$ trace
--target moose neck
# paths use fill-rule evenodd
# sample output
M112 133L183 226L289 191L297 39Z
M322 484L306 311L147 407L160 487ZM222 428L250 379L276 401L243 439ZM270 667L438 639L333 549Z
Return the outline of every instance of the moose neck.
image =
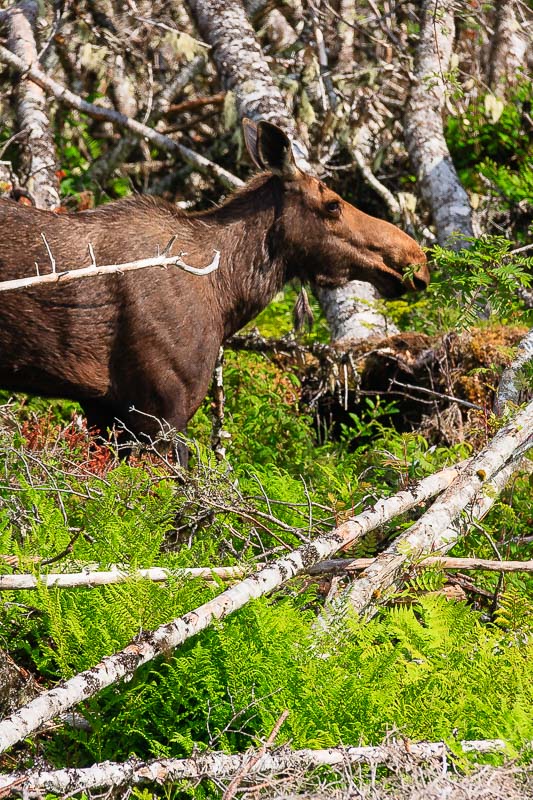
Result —
M280 182L275 177L262 175L254 179L218 209L194 215L195 223L203 223L196 228L199 236L208 240L214 248L220 251L220 268L212 275L216 298L222 313L225 337L229 336L255 317L272 299L290 277L283 254L283 237L279 221L282 205L282 192Z

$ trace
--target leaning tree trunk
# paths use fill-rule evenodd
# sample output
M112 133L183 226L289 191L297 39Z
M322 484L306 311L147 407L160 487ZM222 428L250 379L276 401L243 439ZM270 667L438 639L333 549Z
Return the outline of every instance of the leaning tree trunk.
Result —
M455 28L452 4L439 0L423 0L420 37L416 56L415 73L406 111L405 126L405 137L410 157L416 171L422 196L431 211L439 242L459 249L466 245L453 237L458 235L473 236L472 212L468 197L459 179L451 158L445 138L442 119L446 89L445 76L450 67Z
M211 53L225 89L234 93L239 118L246 116L256 119L262 118L280 124L297 143L296 157L299 164L307 170L311 170L306 150L300 144L293 118L274 79L240 0L186 0L202 37L212 48ZM366 338L373 333L383 334L387 329L386 320L376 308L376 301L380 299L376 289L366 282L354 281L339 290L321 290L316 292L328 320L333 340Z

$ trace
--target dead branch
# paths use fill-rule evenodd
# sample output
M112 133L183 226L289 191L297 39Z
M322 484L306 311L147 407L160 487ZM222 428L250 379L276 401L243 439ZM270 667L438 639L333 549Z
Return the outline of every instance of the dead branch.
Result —
M213 95L202 97L194 97L176 104L169 105L167 112L167 116L171 116L202 108L207 105L220 105L224 103L225 96L225 92L220 92Z
M162 759L146 762L133 758L121 763L107 761L86 768L53 770L40 769L8 775L0 773L0 796L5 797L20 793L27 798L43 792L51 792L66 796L105 787L135 786L150 783L164 784L184 780L197 781L203 778L216 779L230 778L241 771L246 763L250 775L271 775L299 769L307 770L323 766L341 766L367 764L373 766L395 764L400 757L414 763L437 759L445 759L451 753L445 742L426 742L416 743L403 740L377 746L339 747L317 750L308 749L292 750L285 745L274 752L262 752L256 760L257 750L233 755L217 752L199 754L187 759ZM463 741L457 743L464 753L506 753L507 745L502 739Z
M370 509L347 521L327 535L320 536L235 585L196 609L153 631L143 631L123 650L104 659L92 668L77 675L49 691L0 722L0 753L39 728L43 724L78 703L94 695L104 688L134 673L136 669L164 652L168 652L210 625L215 620L222 619L247 604L250 600L269 593L308 568L358 540L365 534L440 492L460 474L459 468L450 467L424 479L410 490L404 490L389 498L380 500Z
M494 411L498 416L502 416L508 407L520 404L521 393L524 388L520 379L520 373L528 364L531 365L533 361L533 329L531 329L518 345L516 356L513 361L503 373L498 388L494 404Z
M449 70L454 36L454 5L440 0L424 0L422 7L421 32L416 56L415 71L405 115L405 138L409 154L418 176L421 192L432 213L437 232L437 238L441 244L453 245L452 237L456 235L473 236L471 209L468 197L460 182L450 156L443 130L442 113L447 89L446 76ZM464 243L456 243L455 247L463 247Z
M59 272L55 271L55 263L52 258L52 272L46 274L0 282L0 292L38 286L45 284L65 283L84 278L113 274L121 274L128 271L156 267L164 268L176 267L196 276L205 276L218 269L220 258L220 251L214 251L215 255L211 263L203 268L196 268L186 264L180 256L161 256L119 264L98 266L94 262L90 267L76 268Z
M353 584L348 590L346 599L352 609L368 618L376 612L377 597L381 603L412 563L432 552L447 553L468 529L473 519L480 519L485 515L518 467L522 456L533 444L533 400L523 411L516 415L468 465L458 478L444 491L425 514L412 526L393 542ZM344 604L340 598L339 607Z
M238 566L237 567L189 568L174 570L156 567L141 569L131 572L117 568L105 571L84 571L76 573L54 573L39 575L28 574L0 575L0 590L36 589L41 584L47 587L62 588L94 587L121 583L128 581L142 579L154 582L164 582L172 578L186 578L191 579L198 578L208 580L233 580L243 578L251 569Z
M247 760L243 764L224 793L222 800L231 800L235 795L239 785L246 776L251 773L254 767L264 756L268 748L272 746L277 736L282 725L289 715L289 711L285 709L280 716L274 726L265 743Z
M58 180L56 176L56 161L55 150L46 109L46 97L41 87L30 81L21 80L17 90L17 112L19 128L26 134L23 150L24 156L24 169L28 176L27 188L39 209L56 209L60 204ZM26 69L39 63L33 28L35 27L38 11L38 4L33 0L23 0L10 10L8 21L9 36L8 43L10 48L19 59Z
M116 111L86 101L47 75L41 70L35 67L27 68L24 62L4 47L0 45L0 62L5 63L23 73L25 79L29 79L51 94L60 102L90 116L95 119L106 120L118 126L129 130L137 136L150 142L160 148L167 151L177 153L194 168L201 172L213 175L229 188L236 188L242 186L243 182L231 173L181 144L149 127Z
M116 568L106 571L85 570L81 572L73 573L66 572L42 574L18 573L11 575L0 575L0 591L32 590L42 586L49 588L94 588L98 586L122 583L141 579L156 582L164 582L171 578L202 579L208 582L224 580L233 581L244 577L248 572L264 568L265 563L259 563L253 566L213 567L204 567L173 569L154 567L132 571ZM410 565L415 570L437 565L444 570L459 570L466 571L475 570L504 573L525 572L533 572L533 560L523 561L501 561L478 558L441 557L437 556L425 558ZM342 558L322 561L306 569L304 574L313 575L348 573L364 570L374 564L375 557L350 559Z
M211 447L218 461L223 461L226 456L226 450L223 440L228 438L230 434L224 430L225 402L225 393L223 379L224 349L221 346L213 374L211 391L213 399L212 406L212 416Z

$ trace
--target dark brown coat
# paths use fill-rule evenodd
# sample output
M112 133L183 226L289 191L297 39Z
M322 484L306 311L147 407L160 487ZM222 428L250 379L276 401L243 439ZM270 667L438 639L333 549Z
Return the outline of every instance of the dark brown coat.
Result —
M153 436L160 430L156 417L183 431L205 396L221 342L256 316L291 277L334 287L354 278L371 281L387 296L399 296L406 288L425 287L429 278L424 254L411 238L392 225L361 213L316 179L296 169L289 140L279 128L268 123L245 124L247 145L256 166L270 171L259 175L219 208L189 216L159 198L132 198L78 214L58 215L0 200L0 281L35 274L35 261L42 272L51 270L42 232L60 270L90 265L88 245L92 244L98 265L126 262L154 256L176 235L172 253L187 252L186 262L202 268L212 260L215 249L221 252L219 269L208 276L195 276L174 268L153 268L0 294L0 387L77 400L85 411L89 425L104 431L118 419L137 435ZM417 265L416 275L405 283L401 277L405 267Z

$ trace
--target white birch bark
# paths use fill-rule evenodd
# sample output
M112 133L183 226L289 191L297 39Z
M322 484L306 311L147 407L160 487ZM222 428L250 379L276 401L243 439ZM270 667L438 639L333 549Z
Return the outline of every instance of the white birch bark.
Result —
M500 380L494 403L494 411L498 416L502 416L507 408L511 405L519 405L522 391L526 388L520 380L520 372L528 365L533 369L533 329L531 329L518 346L516 356L510 366L505 369ZM533 387L528 387L533 391Z
M376 597L383 601L412 561L416 561L430 553L447 553L468 529L472 519L478 519L485 515L512 475L517 470L521 455L533 445L533 400L522 412L518 413L470 463L459 477L443 492L426 513L388 548L376 558L375 562L349 587L345 598L339 598L337 610L347 606L352 610L368 618L376 612Z
M47 103L45 94L41 87L30 81L21 80L17 92L17 116L20 129L26 131L25 162L24 167L28 175L27 188L39 209L56 209L60 204L58 180L56 176L56 160L54 143L50 130L46 107ZM39 5L33 0L24 0L11 10L8 19L9 35L8 44L10 48L21 60L25 67L38 66L38 57L33 30L35 26Z
M496 94L505 96L510 85L516 82L517 72L521 67L526 74L527 68L526 60L528 45L528 38L531 34L531 24L521 25L517 15L518 4L516 0L500 0L496 5L496 15L495 28L490 47L488 84Z
M24 73L25 80L30 80L40 86L55 97L59 101L96 119L107 120L116 125L131 131L137 136L151 142L158 147L169 152L178 153L187 162L199 171L214 175L223 185L233 189L243 186L243 182L231 173L181 144L149 127L114 110L85 101L58 82L51 78L41 70L35 67L26 68L24 61L9 50L0 45L0 61L7 64Z
M144 763L134 758L121 763L107 761L84 768L71 768L57 770L37 769L10 775L0 773L0 790L3 796L9 796L11 790L22 793L25 798L35 793L50 792L66 797L99 788L134 786L150 783L161 785L185 780L196 781L206 778L215 780L229 779L241 770L247 775L272 775L289 771L305 771L323 766L342 767L364 764L373 766L402 763L414 763L446 758L450 751L445 742L406 742L402 740L377 746L337 747L316 750L310 749L292 750L287 746L260 754L253 750L240 754L229 755L221 752L201 753L187 759L160 759ZM501 753L507 751L507 744L502 739L463 741L456 743L464 753Z
M293 119L276 84L255 34L240 0L187 0L202 39L212 46L210 54L215 62L218 73L225 89L234 93L239 118L249 117L255 120L264 119L279 124L292 138L297 139L297 133ZM307 153L303 152L304 158L307 162Z
M417 50L414 76L405 114L405 138L409 154L417 175L421 193L431 211L439 243L459 249L465 246L460 240L454 241L454 235L473 236L472 212L467 194L460 182L454 166L444 137L442 117L446 91L446 74L449 70L454 36L454 5L443 0L423 0L420 37Z
M377 289L370 284L362 281L352 281L344 286L328 290L318 287L314 287L314 291L320 303L330 327L332 340L346 345L350 342L361 340L373 336L383 337L392 335L398 332L398 328L384 316L379 309L382 299Z
M296 575L358 540L365 534L440 492L461 473L459 467L450 467L426 478L410 490L404 490L389 498L380 500L370 509L347 521L327 535L320 536L235 585L196 609L155 630L142 632L123 650L104 659L98 664L49 690L0 722L0 753L4 751L56 716L66 711L76 704L93 696L106 687L132 675L138 667L175 648L210 625L213 621L224 618L245 605L251 600L271 592Z

